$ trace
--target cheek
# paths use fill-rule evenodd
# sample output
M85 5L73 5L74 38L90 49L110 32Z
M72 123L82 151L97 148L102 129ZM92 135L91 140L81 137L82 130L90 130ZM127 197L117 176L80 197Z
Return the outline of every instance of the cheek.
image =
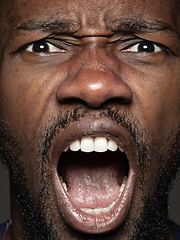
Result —
M137 115L139 115L140 122L146 126L151 134L151 137L155 138L157 142L162 142L162 138L163 139L175 132L179 129L180 117L180 83L179 85L180 77L180 72L175 63L173 68L172 64L171 66L164 65L156 70L157 69L150 69L149 71L147 67L146 71L140 77L138 82L133 86L134 88L135 96L137 103L135 107L136 109Z
M1 118L8 122L11 127L20 133L25 133L25 135L29 136L34 133L34 129L38 130L42 126L43 122L47 118L49 114L56 115L59 110L56 98L56 90L60 81L64 78L64 74L62 70L61 78L57 73L56 67L47 69L48 68L40 68L33 66L27 66L21 62L15 63L13 64L4 64L1 74L0 90Z
M146 121L148 126L149 126L149 130L157 141L162 141L162 138L166 138L166 137L171 135L174 131L175 133L179 127L180 119L180 106L179 101L180 91L174 88L172 88L171 84L167 84L165 88L163 87L161 88L162 90L157 89L149 95L148 92L144 100L143 109L144 107L145 121Z
M151 81L143 85L137 89L137 94L141 103L141 115L143 112L143 117L141 123L143 122L147 127L149 135L151 146L150 145L151 154L150 158L147 158L146 161L148 171L144 172L144 186L151 197L152 197L156 186L156 182L160 174L166 174L168 168L170 170L169 162L168 162L171 157L172 152L173 144L180 128L180 93L179 78L180 74L175 71L174 74L166 69L166 71L162 71L161 74L156 73L155 75L151 77Z

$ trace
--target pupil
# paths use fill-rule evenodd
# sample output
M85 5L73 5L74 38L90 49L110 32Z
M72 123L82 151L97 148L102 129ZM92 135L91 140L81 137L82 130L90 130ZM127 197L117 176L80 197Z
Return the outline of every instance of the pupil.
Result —
M33 47L33 52L49 52L49 47L47 43L45 42L36 42Z
M145 43L143 42L139 44L138 49L139 52L154 52L155 50L154 44L150 43L145 42L147 43Z

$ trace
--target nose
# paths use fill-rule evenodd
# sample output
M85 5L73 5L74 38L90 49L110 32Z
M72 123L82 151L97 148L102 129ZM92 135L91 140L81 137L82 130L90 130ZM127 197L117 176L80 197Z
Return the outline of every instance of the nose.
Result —
M97 53L93 55L95 56L90 55L88 59L85 63L78 63L73 65L75 65L70 71L69 75L59 86L57 92L57 98L59 102L64 102L76 100L80 100L85 102L89 107L94 108L98 108L110 100L115 99L119 101L119 103L127 103L131 102L132 96L132 92L130 88L122 79L120 74L113 70L113 63L109 64L105 61L106 58L102 59Z

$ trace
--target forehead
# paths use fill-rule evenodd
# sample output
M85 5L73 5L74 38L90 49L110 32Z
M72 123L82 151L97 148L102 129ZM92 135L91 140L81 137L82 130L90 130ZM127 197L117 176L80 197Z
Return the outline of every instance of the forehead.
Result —
M117 26L122 19L132 19L137 18L148 21L162 21L174 27L177 27L179 16L179 0L134 0L132 5L132 0L37 0L14 0L13 3L8 5L9 7L11 4L11 18L14 26L21 26L25 22L32 21L30 20L36 21L49 22L58 20L64 22L68 23L72 31L82 31L86 32L87 29L92 31L96 29L96 31L105 30L114 31Z

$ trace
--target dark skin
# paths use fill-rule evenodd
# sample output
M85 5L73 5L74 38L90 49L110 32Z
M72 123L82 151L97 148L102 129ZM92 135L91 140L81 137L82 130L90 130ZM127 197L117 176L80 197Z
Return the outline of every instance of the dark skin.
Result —
M167 222L167 192L178 167L176 156L177 155L180 117L180 37L180 21L179 2L175 0L169 0L131 1L105 1L47 0L31 1L17 0L13 2L6 1L2 8L1 20L4 24L1 30L1 67L0 98L1 144L3 148L3 159L10 172L11 194L11 212L12 224L5 235L5 240L41 239L42 233L36 229L31 229L39 219L43 226L47 226L49 239L151 239L143 235L148 227L153 223L154 239L176 239L173 231ZM126 146L128 156L133 156L130 165L129 184L132 188L127 194L129 201L121 210L122 214L117 219L118 224L109 222L101 225L101 230L93 225L84 231L82 226L72 222L61 201L65 195L61 191L57 178L57 159L63 149L70 143L87 135L94 137L98 136L111 138L118 143ZM154 215L150 210L159 200L161 190L164 194L162 203L159 207L160 216L156 223ZM39 52L37 41L42 40L47 43L48 50ZM152 50L143 52L138 47L142 43ZM144 144L146 149L146 157L142 157ZM30 216L32 212L38 216L36 220ZM59 129L54 131L56 123ZM125 123L119 120L121 116ZM32 223L28 224L28 217ZM24 210L29 213L27 217Z

